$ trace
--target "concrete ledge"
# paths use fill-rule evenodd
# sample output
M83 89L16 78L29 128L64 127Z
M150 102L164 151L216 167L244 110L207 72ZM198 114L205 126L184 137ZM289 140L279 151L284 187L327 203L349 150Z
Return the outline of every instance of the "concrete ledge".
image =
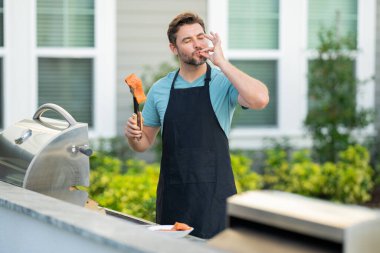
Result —
M185 238L177 239L167 237L147 230L145 225L138 225L116 218L102 215L87 209L6 183L0 181L0 240L1 250L5 252L78 252L134 252L138 253L151 252L196 252L203 253L222 252L208 246L204 243L191 242Z

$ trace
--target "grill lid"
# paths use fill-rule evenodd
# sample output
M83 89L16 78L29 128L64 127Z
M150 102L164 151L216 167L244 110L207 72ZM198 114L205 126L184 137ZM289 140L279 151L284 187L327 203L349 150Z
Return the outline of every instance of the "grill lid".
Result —
M43 104L35 113L32 120L26 119L16 123L3 131L0 135L0 180L76 204L83 206L87 198L87 193L71 186L89 186L89 156L93 152L88 147L88 128L87 124L78 122L65 110L61 107L54 104ZM41 115L48 111L54 111L65 120L60 120L43 117Z

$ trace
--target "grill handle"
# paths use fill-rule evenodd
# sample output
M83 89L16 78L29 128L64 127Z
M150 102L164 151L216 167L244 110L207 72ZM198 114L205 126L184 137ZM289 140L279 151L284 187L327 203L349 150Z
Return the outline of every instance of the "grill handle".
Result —
M15 143L17 144L21 144L27 140L32 134L32 130L31 129L27 129L27 130L23 132L21 136L19 138L15 139Z
M93 154L93 150L88 147L88 145L81 145L77 146L73 145L70 152L75 153L79 152L89 157Z
M51 103L47 103L40 106L35 113L33 117L34 120L41 120L40 118L44 112L45 113L47 111L52 110L59 114L69 123L69 127L74 125L78 123L77 122L66 110L59 106L55 104Z

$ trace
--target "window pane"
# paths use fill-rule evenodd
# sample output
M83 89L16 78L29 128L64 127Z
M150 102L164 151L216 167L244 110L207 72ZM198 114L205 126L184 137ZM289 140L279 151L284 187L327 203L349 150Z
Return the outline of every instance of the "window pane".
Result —
M4 11L3 0L0 0L0 47L3 47L4 45Z
M262 110L258 111L254 110L244 110L239 106L236 111L233 122L233 126L275 126L277 123L277 61L253 61L235 60L231 60L231 63L246 73L260 80L267 85L270 95L270 102L266 108Z
M93 124L92 106L93 104L93 59L72 59L50 58L39 58L38 63L38 104L41 105L47 103L54 103L62 107L66 110L79 122L88 123L91 127ZM48 117L54 117L52 114Z
M357 0L309 0L308 13L309 20L308 25L308 44L309 48L315 48L318 44L318 32L321 27L330 27L338 25L338 31L341 36L344 36L348 34L352 34L356 39L357 29Z
M83 0L79 1L75 0L37 0L37 44L41 47L94 47L94 0Z
M279 0L268 0L264 1L260 0L229 0L229 49L278 49L279 31Z

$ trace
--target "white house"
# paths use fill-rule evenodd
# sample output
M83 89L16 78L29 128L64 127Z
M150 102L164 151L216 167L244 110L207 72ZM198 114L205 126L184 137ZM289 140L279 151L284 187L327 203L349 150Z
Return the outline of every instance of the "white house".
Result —
M370 78L380 71L380 62L376 61L379 50L380 40L376 28L379 24L379 17L380 4L375 0L201 0L185 1L163 0L2 0L0 4L0 74L0 130L24 118L31 118L39 105L48 102L59 104L67 110L79 121L89 123L91 137L110 137L122 134L125 121L132 113L132 101L128 89L123 82L124 77L130 73L143 74L147 65L156 68L163 62L173 62L166 36L167 25L176 14L183 11L195 11L205 19L208 31L215 31L221 35L225 54L234 64L267 84L271 95L270 105L262 112L238 111L234 119L230 140L232 148L258 148L266 137L289 137L297 143L305 144L303 121L307 112L307 78L308 62L313 56L312 48L316 43L316 32L320 24L332 25L337 9L341 16L342 30L356 33L359 51L356 57L356 77L361 80ZM357 98L360 106L373 108L380 105L380 89L374 86L380 87L380 82L378 78L362 87Z

